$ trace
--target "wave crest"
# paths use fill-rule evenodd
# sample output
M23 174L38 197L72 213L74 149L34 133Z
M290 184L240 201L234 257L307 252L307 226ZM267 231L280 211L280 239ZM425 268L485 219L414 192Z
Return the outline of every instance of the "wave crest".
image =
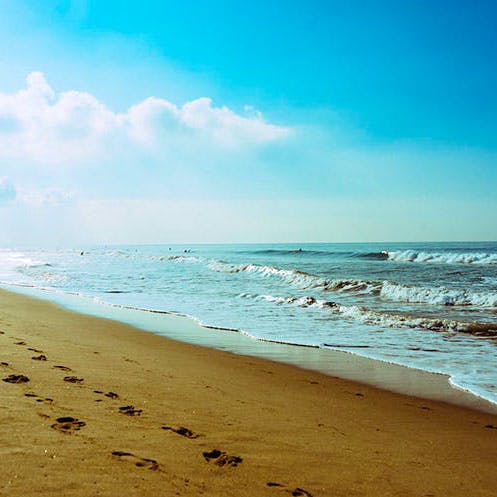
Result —
M282 269L271 266L265 266L252 264L242 265L232 264L219 261L209 262L209 267L212 271L231 273L247 273L258 274L264 277L277 277L301 290L316 290L336 292L347 292L368 296L378 296L386 300L407 303L421 303L433 305L456 306L471 306L487 308L497 308L497 292L478 292L467 289L449 289L445 287L434 287L430 288L411 286L385 281L358 280L352 279L329 279L318 277L302 271L290 269Z
M281 297L269 295L259 295L243 293L238 297L265 301L280 304L285 304L328 311L347 319L358 321L368 325L392 328L406 328L419 329L438 332L469 334L476 337L497 338L497 323L475 322L466 322L449 319L438 319L397 314L374 311L362 306L347 306L331 301L320 300L311 296L295 297Z
M180 263L181 262L198 262L201 260L199 257L193 256L178 255L174 255L172 256L164 257L162 256L157 259L160 261L167 261Z
M497 264L497 253L492 253L454 252L432 252L409 250L405 250L403 251L393 251L387 252L388 260L399 262L435 263L462 264Z
M382 285L380 295L382 298L393 301L409 303L423 303L435 305L456 306L497 307L497 294L490 292L485 293L472 291L467 289L450 289L443 287L436 287L430 288L409 286L385 281Z
M260 275L264 277L277 277L294 286L300 289L320 289L326 291L336 291L378 294L381 287L381 282L378 282L348 279L328 279L319 277L300 270L290 269L283 269L271 266L251 264L241 265L227 263L220 261L213 261L208 264L210 269L217 272L236 273L244 272Z

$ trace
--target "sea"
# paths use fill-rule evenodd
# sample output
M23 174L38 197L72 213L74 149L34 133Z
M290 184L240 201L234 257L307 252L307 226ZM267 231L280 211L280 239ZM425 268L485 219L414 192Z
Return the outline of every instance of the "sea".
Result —
M497 242L455 243L364 243L155 245L80 247L69 249L0 249L0 284L5 287L43 291L45 298L66 293L114 307L139 309L145 315L150 312L175 313L191 317L205 326L205 333L216 333L216 329L232 330L257 340L340 350L375 359L450 376L451 384L497 404Z

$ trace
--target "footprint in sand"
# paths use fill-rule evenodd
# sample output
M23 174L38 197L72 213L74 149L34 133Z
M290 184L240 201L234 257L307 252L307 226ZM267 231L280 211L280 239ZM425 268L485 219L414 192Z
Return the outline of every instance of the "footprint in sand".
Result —
M191 439L195 439L200 437L201 435L193 432L189 429L185 427L181 427L175 428L168 426L162 426L161 429L171 431L177 434L185 437Z
M60 365L56 365L52 367L66 372L71 372L72 370L71 368L64 366Z
M10 366L9 365L9 363L5 362L0 362L0 365L6 367Z
M304 489L299 487L292 489L282 484L275 482L267 482L267 487L277 488L288 493L294 497L312 497L312 494Z
M96 390L92 391L97 394L103 394L103 391ZM102 399L98 398L100 399L95 399L95 402L102 402Z
M117 393L111 392L104 393L103 391L97 390L92 391L97 394L102 394L106 397L113 399L115 399L119 398L119 395Z
M491 424L487 424L486 426L485 424L485 428L489 429L493 429L497 430L497 426Z
M42 352L43 354L43 351L35 348L31 348L31 347L27 349L27 350L37 353L41 354Z
M204 459L208 462L213 462L217 465L222 467L225 466L235 467L243 461L242 457L230 455L217 449L215 449L209 452L203 452Z
M159 469L159 465L157 461L153 459L145 458L138 457L131 453L122 451L113 451L112 455L120 459L128 461L134 463L138 467L144 468L155 471L155 470Z
M119 407L119 411L123 414L130 416L138 416L142 414L142 410L140 409L135 409L134 406L130 405L128 406Z
M53 401L53 399L40 397L37 395L33 393L25 393L24 396L26 397L33 398L37 401L36 402L42 403L40 402L48 403L52 403Z
M60 417L56 419L56 423L52 424L51 427L55 429L64 433L71 433L79 430L86 425L86 423L75 418L68 416L66 417Z
M39 361L47 361L47 357L44 355L42 354L38 356L34 356L30 359L34 360Z
M23 346L27 345L27 343L23 341L19 341L14 343L16 345Z
M84 380L84 378L78 378L74 376L67 376L65 377L64 377L63 381L71 383L82 383Z
M12 374L7 377L2 379L2 381L14 384L17 384L26 383L30 381L28 377L24 375L20 374Z

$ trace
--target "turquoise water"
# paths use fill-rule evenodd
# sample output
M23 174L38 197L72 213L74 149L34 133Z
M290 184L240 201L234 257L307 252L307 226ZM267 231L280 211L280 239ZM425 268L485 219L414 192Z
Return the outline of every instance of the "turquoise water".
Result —
M155 246L88 247L75 250L19 250L5 249L0 251L0 278L3 282L78 294L111 304L150 310L176 312L194 317L206 325L239 330L257 339L345 350L369 357L450 375L453 384L497 403L497 242L484 243L368 244L310 244ZM206 328L205 333L216 333Z

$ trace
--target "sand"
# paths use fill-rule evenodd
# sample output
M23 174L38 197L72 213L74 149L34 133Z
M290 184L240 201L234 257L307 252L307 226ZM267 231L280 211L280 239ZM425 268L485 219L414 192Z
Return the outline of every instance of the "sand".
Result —
M0 496L172 496L176 495L237 496L495 496L497 491L497 415L395 393L279 363L177 342L112 321L74 313L40 300L0 291L0 379L0 401Z

